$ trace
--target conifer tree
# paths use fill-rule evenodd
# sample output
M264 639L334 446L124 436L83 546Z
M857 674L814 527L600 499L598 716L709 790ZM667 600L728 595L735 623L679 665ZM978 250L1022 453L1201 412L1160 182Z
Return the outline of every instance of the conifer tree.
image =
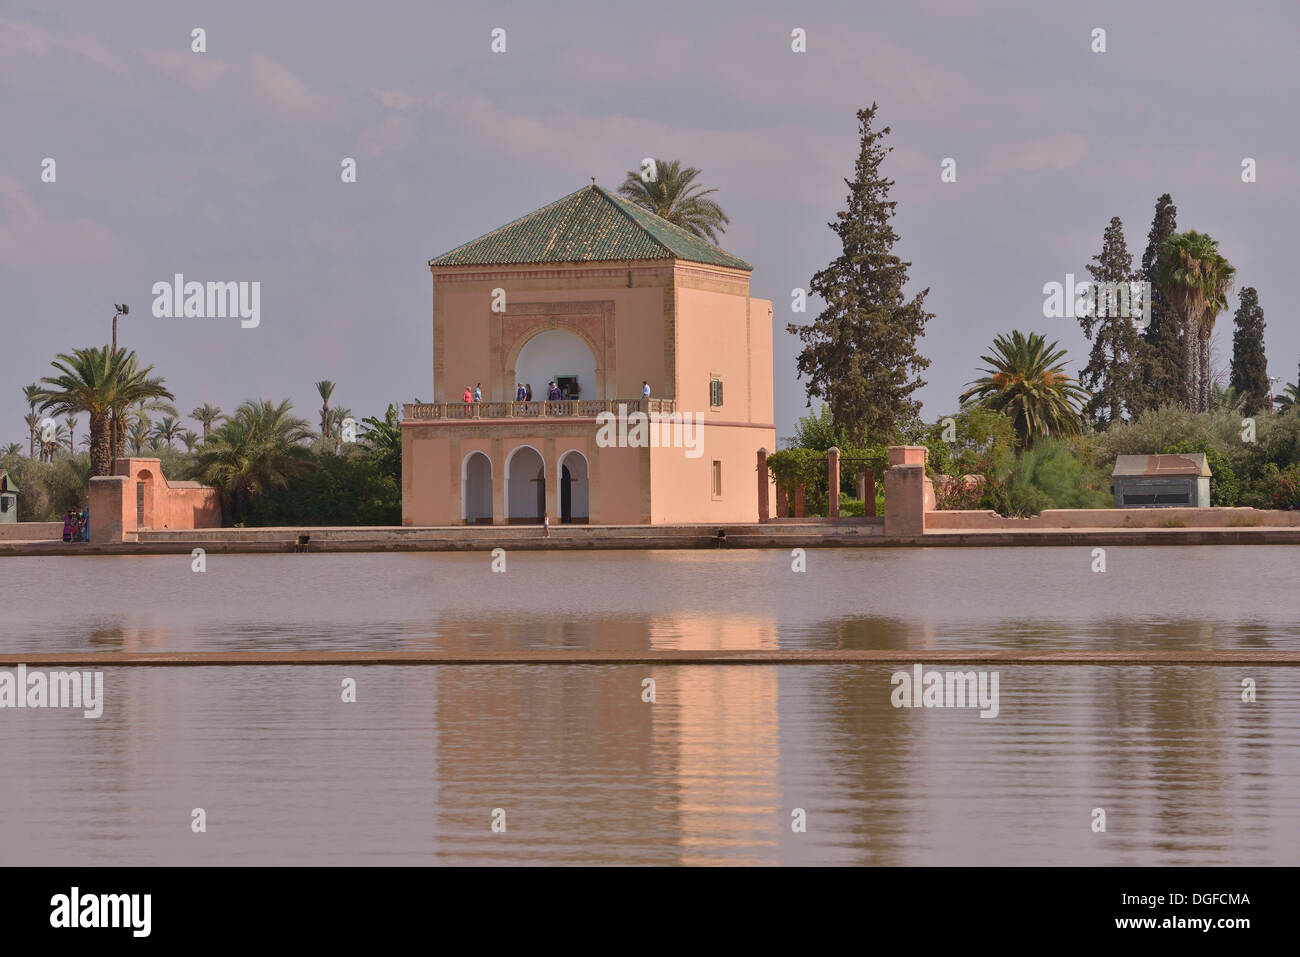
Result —
M1151 323L1143 333L1142 362L1142 387L1137 406L1143 410L1158 408L1164 405L1180 405L1183 399L1184 365L1179 321L1167 298L1156 282L1159 255L1165 241L1176 233L1177 209L1167 192L1157 200L1147 245L1142 257L1140 279L1150 284L1149 289L1152 296Z
M799 377L807 379L807 398L822 398L830 405L833 418L858 446L892 437L897 423L918 414L920 405L911 395L925 384L919 373L931 363L916 351L917 340L933 315L923 309L928 288L906 301L903 291L911 264L900 260L891 250L899 238L890 223L897 203L888 198L894 181L881 176L880 164L892 149L882 144L890 129L872 130L878 106L874 102L869 109L859 110L860 148L853 179L844 181L849 188L847 208L829 226L841 239L842 253L812 278L810 289L827 304L811 325L789 324L788 330L804 343L797 362Z
M1136 393L1140 390L1141 374L1139 350L1141 346L1136 311L1141 307L1135 296L1130 299L1129 284L1133 279L1132 256L1127 250L1121 219L1113 216L1104 233L1102 250L1087 267L1094 284L1093 308L1078 318L1086 337L1093 343L1089 359L1081 374L1082 385L1094 395L1086 408L1094 424L1101 425L1120 421L1125 411L1132 412L1137 404Z
M1253 416L1269 407L1269 385L1264 343L1264 312L1259 304L1256 288L1246 287L1241 290L1239 307L1234 316L1235 325L1230 385L1244 400L1244 413Z

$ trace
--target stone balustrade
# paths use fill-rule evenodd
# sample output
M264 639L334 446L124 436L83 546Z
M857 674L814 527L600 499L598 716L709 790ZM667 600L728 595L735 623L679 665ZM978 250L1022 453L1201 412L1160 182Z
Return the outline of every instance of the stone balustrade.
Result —
M626 399L592 400L587 399L549 400L526 402L508 401L417 403L403 405L403 421L542 419L547 418L592 418L603 412L618 414L624 412L671 413L677 410L675 400L668 399L635 397Z

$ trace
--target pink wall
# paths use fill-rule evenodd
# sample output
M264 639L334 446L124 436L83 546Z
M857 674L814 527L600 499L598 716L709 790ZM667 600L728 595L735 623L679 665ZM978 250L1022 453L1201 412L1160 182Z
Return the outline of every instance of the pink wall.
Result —
M945 511L928 511L925 515L926 531L961 530L1009 530L1046 529L1195 527L1208 528L1261 526L1266 527L1300 527L1300 512L1223 507L1219 508L1083 509L1047 510L1031 518L1003 517L992 511L961 510ZM1184 525L1165 525L1178 522Z
M658 524L689 523L734 523L758 521L758 501L756 491L757 450L761 447L774 451L776 439L775 429L740 426L705 425L702 430L701 456L690 459L681 448L659 448L651 450L652 522ZM722 495L714 498L712 462L721 461Z
M36 541L61 540L63 524L59 522L36 522L0 523L0 541Z
M170 484L164 476L158 458L133 458L115 459L112 476L91 478L89 493L91 520L90 537L92 542L135 540L137 532L137 486L143 482L145 519L143 527L153 529L192 529L221 527L220 499L216 489L189 482Z

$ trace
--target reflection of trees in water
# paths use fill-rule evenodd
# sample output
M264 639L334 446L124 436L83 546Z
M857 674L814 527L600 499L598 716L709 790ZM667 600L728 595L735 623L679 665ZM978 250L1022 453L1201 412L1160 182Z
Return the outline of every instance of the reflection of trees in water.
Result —
M902 666L843 664L799 670L799 678L812 684L806 698L813 713L805 732L813 741L785 742L805 788L815 782L815 791L804 800L848 809L836 816L822 815L818 828L835 830L835 841L846 854L843 863L893 865L904 864L909 829L925 825L906 809L917 802L911 769L917 749L922 747L923 714L892 707L890 675ZM936 636L932 622L893 618L861 617L829 623L827 642L830 647L850 649L916 649L923 663L925 650L935 648ZM787 834L782 847L798 860L801 840L809 836Z
M1235 788L1238 772L1230 768L1226 737L1239 738L1231 706L1250 707L1231 697L1231 678L1241 669L1210 666L1159 666L1117 665L1084 669L1092 706L1091 731L1097 759L1093 805L1107 807L1108 830L1121 836L1143 834L1143 844L1162 852L1197 850L1212 854L1235 841L1237 830L1234 820L1243 810ZM1177 623L1183 647L1197 649L1219 647L1213 622ZM1170 636L1172 629L1163 624L1154 629L1163 637ZM1213 857L1195 863L1215 864ZM1126 839L1134 851L1141 849Z

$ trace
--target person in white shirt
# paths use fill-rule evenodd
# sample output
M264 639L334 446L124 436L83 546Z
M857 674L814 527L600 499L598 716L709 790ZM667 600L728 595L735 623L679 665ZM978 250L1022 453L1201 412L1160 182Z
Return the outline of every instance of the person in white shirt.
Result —
M648 381L643 380L642 396L645 398L649 398L651 394L651 390Z

